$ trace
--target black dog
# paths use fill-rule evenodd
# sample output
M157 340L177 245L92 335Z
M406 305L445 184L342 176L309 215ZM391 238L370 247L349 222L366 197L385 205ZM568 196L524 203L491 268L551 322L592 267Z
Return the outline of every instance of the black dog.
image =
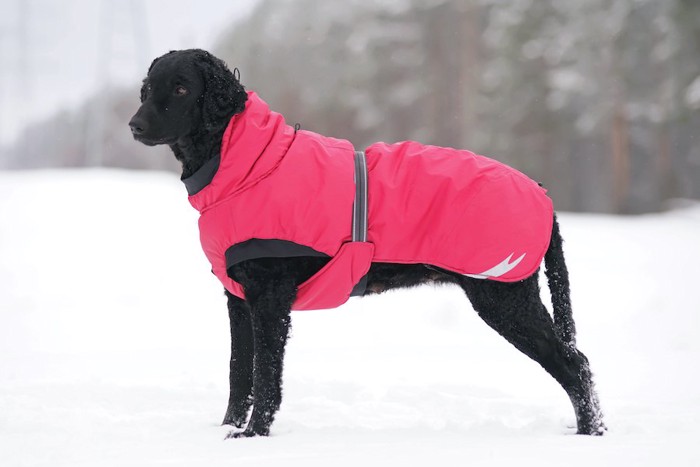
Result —
M572 402L576 413L578 434L601 435L605 430L587 359L576 347L574 323L570 304L568 272L564 261L561 235L555 218L551 234L551 242L544 259L553 305L553 320L542 303L536 273L523 281L509 283L471 278L423 264L373 263L368 273L366 294L379 293L394 288L411 287L426 283L452 283L461 287L482 319L518 349L537 362L560 383ZM249 409L253 407L245 431L232 433L231 437L267 436L275 415L280 406L283 359L290 323L290 312L298 287L327 263L328 258L308 257L252 259L238 263L228 271L229 276L244 287L246 301L227 292L232 341L230 369L230 399L223 423L243 427L248 419ZM133 138L147 145L168 144L183 167L183 179L187 178L219 154L224 132L231 118L244 109L247 95L243 87L222 61L201 50L173 51L153 61L141 91L141 106L130 122Z

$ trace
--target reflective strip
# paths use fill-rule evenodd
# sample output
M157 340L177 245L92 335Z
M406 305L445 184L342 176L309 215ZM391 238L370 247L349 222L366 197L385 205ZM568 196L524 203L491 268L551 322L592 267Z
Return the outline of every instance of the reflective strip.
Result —
M353 206L352 239L353 242L367 242L367 232L368 224L367 217L368 213L367 196L367 168L365 155L364 151L355 151L355 175L354 177L356 188L355 198Z
M511 260L515 253L511 253L507 258L497 265L479 274L464 274L466 276L478 279L483 279L494 278L499 277L509 272L517 266L522 260L526 255L526 253L524 253L514 261L512 263Z

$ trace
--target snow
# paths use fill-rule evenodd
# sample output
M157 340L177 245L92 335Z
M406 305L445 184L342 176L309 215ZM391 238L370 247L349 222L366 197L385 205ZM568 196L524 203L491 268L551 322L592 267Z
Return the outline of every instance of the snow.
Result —
M2 466L245 466L468 465L483 466L700 465L696 441L700 435L699 305L694 295L700 252L700 206L692 205L662 214L631 217L562 214L561 221L573 287L574 313L579 331L579 346L591 360L609 432L602 438L575 436L572 406L554 380L482 323L457 288L426 288L355 300L334 311L295 312L285 369L285 398L270 438L223 441L229 428L220 426L228 396L228 325L224 297L199 248L195 212L188 204L183 187L174 175L118 171L77 170L0 173L0 449Z

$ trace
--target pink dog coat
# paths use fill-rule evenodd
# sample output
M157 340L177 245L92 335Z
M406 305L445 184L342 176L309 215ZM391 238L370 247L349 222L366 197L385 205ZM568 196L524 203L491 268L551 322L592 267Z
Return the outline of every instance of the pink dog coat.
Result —
M227 270L238 262L260 257L329 256L328 264L299 287L293 310L333 308L346 302L368 271L372 262L423 263L472 277L507 282L523 280L536 272L548 247L553 220L553 207L545 190L522 173L492 159L463 150L423 145L411 141L393 144L377 143L365 149L366 172L357 172L357 158L352 143L306 131L296 131L254 93L249 92L245 110L231 119L223 137L220 158L213 159L185 182L191 203L200 213L199 225L202 246L215 274L229 292L244 299L243 287L228 277ZM365 237L361 218L353 217L362 174L366 173L367 209Z

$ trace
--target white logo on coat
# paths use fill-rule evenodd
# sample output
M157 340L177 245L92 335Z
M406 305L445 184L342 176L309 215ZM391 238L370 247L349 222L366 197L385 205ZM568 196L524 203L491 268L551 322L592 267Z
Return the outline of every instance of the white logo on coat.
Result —
M514 261L512 263L510 262L515 253L511 253L508 257L501 262L495 266L479 274L465 274L465 276L480 279L485 279L499 277L507 273L516 267L522 260L526 255L526 253L524 253Z

